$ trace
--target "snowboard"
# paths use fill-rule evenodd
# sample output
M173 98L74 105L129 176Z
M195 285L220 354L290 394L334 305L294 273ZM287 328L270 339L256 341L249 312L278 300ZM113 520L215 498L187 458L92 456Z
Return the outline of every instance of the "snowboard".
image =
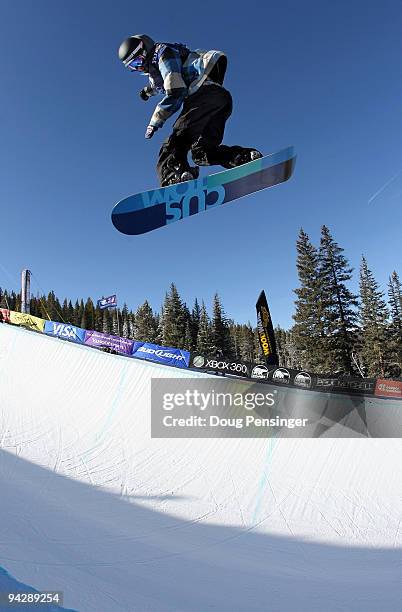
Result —
M140 193L127 197L116 204L112 211L112 221L117 230L125 234L132 235L143 234L204 211L208 211L227 203L232 202L252 193L265 189L286 181L291 177L296 159L293 147L289 147L274 153L234 168L189 181Z

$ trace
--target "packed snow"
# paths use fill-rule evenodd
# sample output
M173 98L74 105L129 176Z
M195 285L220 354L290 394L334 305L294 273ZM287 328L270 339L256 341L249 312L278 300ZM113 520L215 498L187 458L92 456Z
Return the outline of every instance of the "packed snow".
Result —
M0 323L0 567L0 592L5 573L37 590L62 590L65 608L84 612L237 611L394 611L402 609L402 439L152 439L150 435L150 378L207 376L113 355Z

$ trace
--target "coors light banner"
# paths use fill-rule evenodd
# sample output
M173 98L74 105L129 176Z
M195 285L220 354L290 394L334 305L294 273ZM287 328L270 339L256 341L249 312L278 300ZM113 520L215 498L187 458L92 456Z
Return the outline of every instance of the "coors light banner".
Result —
M277 365L279 364L274 333L272 322L264 289L262 290L256 304L257 316L257 329L260 343L265 359L267 365Z

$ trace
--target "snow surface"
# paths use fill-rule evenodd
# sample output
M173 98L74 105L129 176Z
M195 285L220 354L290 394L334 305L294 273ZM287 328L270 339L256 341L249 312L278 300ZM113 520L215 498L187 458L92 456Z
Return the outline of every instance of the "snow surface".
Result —
M279 611L396 611L402 609L402 440L394 439L222 439L150 439L150 377L185 377L206 376L104 353L0 323L0 565L17 580L37 589L63 590L65 607L81 611Z

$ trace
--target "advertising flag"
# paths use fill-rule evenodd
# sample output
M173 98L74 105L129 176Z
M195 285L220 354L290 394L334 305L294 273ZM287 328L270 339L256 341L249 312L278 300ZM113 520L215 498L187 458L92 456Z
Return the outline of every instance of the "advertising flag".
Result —
M115 295L110 295L112 296L104 297L102 298L97 301L97 304L100 309L105 309L115 307L117 307L117 296Z
M266 296L264 290L262 290L256 304L257 316L257 328L259 340L267 365L278 365L279 363L274 332Z

